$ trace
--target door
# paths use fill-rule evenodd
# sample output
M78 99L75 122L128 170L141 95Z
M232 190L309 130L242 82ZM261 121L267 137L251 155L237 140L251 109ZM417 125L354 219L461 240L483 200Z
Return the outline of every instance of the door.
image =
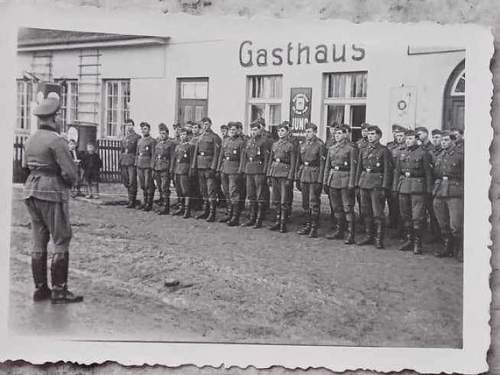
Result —
M444 129L457 128L464 130L465 124L464 120L465 110L465 60L463 60L452 72L445 87L443 111L443 122L442 126Z
M180 78L178 81L178 99L177 122L183 125L188 121L199 121L208 114L208 78Z

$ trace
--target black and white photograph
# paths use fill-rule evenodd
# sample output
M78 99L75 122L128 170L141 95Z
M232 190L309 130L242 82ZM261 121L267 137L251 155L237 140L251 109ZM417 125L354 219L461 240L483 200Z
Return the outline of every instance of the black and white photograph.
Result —
M258 20L169 16L163 28L155 21L141 29L141 23L111 22L108 28L84 15L76 24L65 18L17 25L10 87L15 88L13 118L5 124L9 141L9 198L10 242L6 260L7 335L20 340L32 338L71 345L76 343L235 344L278 350L282 346L348 350L385 348L380 358L389 358L406 350L439 359L413 366L402 357L396 366L452 372L467 364L481 371L489 337L489 174L491 74L487 71L493 43L484 29L420 25L324 23ZM379 363L374 369L388 369L392 365ZM139 353L131 360L146 363ZM471 43L473 35L485 37Z

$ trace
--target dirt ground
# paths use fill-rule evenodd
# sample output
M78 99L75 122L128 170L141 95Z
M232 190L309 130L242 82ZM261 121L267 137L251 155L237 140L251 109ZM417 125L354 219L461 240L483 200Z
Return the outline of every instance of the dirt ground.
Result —
M230 228L222 224L131 210L114 203L123 198L123 189L116 185L102 184L103 205L81 199L71 201L70 208L74 234L70 259L70 289L85 295L84 303L66 306L32 302L32 282L29 259L31 240L29 217L21 199L21 187L15 186L13 195L10 276L10 330L20 335L53 335L76 338L177 341L266 343L424 347L462 347L462 265L453 259L439 259L429 254L436 245L425 244L426 254L419 256L397 250L400 240L387 238L385 251L371 247L350 246L323 238L309 239L294 233L301 220L298 195L289 234L280 234L266 229ZM180 287L168 288L163 284L170 277L181 281ZM322 237L330 226L325 212L320 233Z

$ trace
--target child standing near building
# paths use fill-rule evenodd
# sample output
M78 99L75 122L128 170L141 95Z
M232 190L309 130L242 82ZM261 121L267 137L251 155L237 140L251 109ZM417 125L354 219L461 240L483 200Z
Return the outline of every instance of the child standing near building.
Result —
M74 163L77 169L77 180L72 188L71 193L72 197L82 196L81 189L82 176L81 159L82 154L79 150L78 152L76 142L74 139L69 139L68 144L69 150Z
M98 154L97 154L95 145L92 143L87 143L87 150L82 159L83 178L88 188L88 194L85 198L99 198L99 172L102 166L102 162Z

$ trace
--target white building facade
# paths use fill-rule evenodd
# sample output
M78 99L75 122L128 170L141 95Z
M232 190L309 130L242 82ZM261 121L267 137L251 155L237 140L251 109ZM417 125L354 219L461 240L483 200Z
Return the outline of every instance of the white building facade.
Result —
M31 114L36 83L41 80L61 82L65 88L61 119L64 125L77 121L97 123L99 138L117 139L121 136L125 119L131 118L137 123L147 120L152 126L153 134L157 133L157 126L161 121L170 126L176 122L196 121L207 115L212 118L216 132L220 125L229 121L242 121L246 128L252 120L262 116L270 128L285 120L290 121L295 132L300 135L306 122L316 122L324 139L327 134L327 124L344 123L353 126L353 137L359 137L359 125L365 121L382 127L386 141L390 138L391 125L396 123L409 127L426 126L430 129L456 127L464 129L465 84L465 50L458 48L421 47L401 44L384 46L373 44L337 42L325 37L296 41L277 41L266 38L238 37L237 32L230 38L196 40L182 34L182 30L165 37L128 36L107 34L64 32L53 33L30 29L20 34L18 52L18 110L16 134L28 134L33 130L35 121Z

